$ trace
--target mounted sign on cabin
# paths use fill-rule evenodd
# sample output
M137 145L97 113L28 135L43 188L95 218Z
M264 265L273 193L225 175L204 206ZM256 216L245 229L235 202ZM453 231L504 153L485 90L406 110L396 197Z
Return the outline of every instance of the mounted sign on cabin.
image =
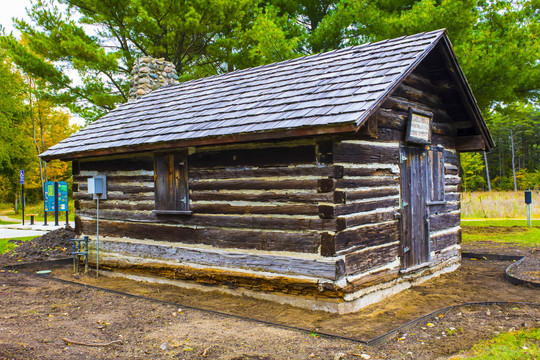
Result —
M406 140L407 142L419 144L431 144L431 130L432 114L425 112L420 111L415 109L409 108L408 117L408 128Z

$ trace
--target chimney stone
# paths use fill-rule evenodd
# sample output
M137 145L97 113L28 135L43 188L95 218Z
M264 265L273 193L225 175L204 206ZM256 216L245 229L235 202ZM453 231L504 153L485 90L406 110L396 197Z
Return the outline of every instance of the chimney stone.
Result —
M177 84L179 83L179 78L175 69L175 65L170 62L166 61L162 58L156 59L147 56L143 56L135 61L131 75L130 89L129 94L129 100L137 99L162 86Z

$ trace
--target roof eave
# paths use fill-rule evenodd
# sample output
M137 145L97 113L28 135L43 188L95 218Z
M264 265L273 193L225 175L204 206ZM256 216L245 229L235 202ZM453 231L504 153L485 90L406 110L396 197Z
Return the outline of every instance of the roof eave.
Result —
M139 152L148 152L161 150L174 149L196 146L219 145L223 144L265 140L281 139L322 135L350 132L356 132L358 128L355 123L348 123L329 126L308 127L287 129L277 131L250 133L244 133L210 137L190 139L186 139L177 141L160 143L136 145L107 149L100 149L88 151L47 155L46 152L40 155L41 159L45 161L56 160L68 161L105 155L134 153Z

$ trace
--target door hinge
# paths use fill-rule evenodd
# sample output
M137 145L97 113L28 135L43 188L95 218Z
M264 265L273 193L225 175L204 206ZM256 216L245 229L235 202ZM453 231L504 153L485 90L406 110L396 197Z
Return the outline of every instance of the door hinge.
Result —
M406 253L410 251L410 248L407 246L406 245L403 249L403 253Z
M409 205L409 203L405 201L402 201L402 207L405 207Z
M407 156L406 155L402 153L401 155L400 153L400 162L402 163L407 160Z

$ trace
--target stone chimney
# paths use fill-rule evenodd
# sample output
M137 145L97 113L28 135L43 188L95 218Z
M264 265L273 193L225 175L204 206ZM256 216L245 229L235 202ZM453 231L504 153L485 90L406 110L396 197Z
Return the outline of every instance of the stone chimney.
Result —
M129 100L136 99L160 87L179 83L178 79L179 79L175 69L175 65L163 59L155 59L147 56L139 58L135 61L131 75L130 89L129 94Z

